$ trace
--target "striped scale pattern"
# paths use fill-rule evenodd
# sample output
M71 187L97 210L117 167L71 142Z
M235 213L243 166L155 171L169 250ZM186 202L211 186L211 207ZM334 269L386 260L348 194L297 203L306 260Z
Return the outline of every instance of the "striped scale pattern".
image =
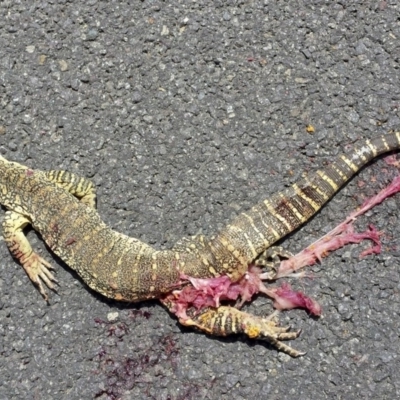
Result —
M190 286L188 278L211 278L210 283L215 283L212 278L227 274L231 282L236 282L245 275L251 262L278 240L297 228L311 217L333 196L336 191L364 165L379 154L400 148L400 133L391 133L384 136L360 142L349 154L338 156L334 162L324 169L311 174L289 188L272 196L239 215L215 236L210 238L200 235L182 239L171 250L158 251L137 239L119 233L106 226L95 209L96 194L93 184L86 179L64 171L37 171L7 160L0 156L0 203L8 209L3 224L3 235L10 252L19 260L29 277L38 287L43 297L48 299L42 283L53 289L55 280L50 264L34 252L23 232L23 228L30 224L39 232L49 247L93 289L107 297L125 301L138 301L157 297L177 316L182 324L196 327L211 334L223 336L233 333L243 333L252 338L263 338L279 349L295 357L302 354L281 342L296 338L300 332L288 332L287 328L277 327L273 321L245 313L232 307L204 307L199 310L181 308L176 296L184 284Z
M371 140L363 141L351 150L349 154L341 154L329 165L324 169L310 174L297 183L286 189L257 204L248 211L240 214L217 235L210 244L214 254L222 268L218 272L222 274L223 270L235 279L239 279L244 274L237 271L237 264L246 266L277 241L300 226L319 210L357 171L376 156L400 148L400 132L388 134Z

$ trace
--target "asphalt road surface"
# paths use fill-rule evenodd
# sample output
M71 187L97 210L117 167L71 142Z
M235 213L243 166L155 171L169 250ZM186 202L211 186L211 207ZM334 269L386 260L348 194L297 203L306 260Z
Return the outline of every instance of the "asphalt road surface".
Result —
M236 214L300 178L302 173L326 164L332 157L362 139L400 128L400 7L397 0L327 1L181 1L177 2L149 1L0 1L0 155L38 169L65 169L93 179L98 189L98 211L109 226L160 248L168 248L183 236L215 233ZM308 354L295 360L266 344L237 337L218 339L183 328L156 302L128 305L109 301L91 291L61 261L53 257L34 230L27 233L35 249L54 264L60 285L47 306L2 242L0 246L0 399L174 399L392 399L400 397L400 298L399 195L389 199L356 222L361 231L371 223L383 232L381 255L358 258L366 243L339 249L310 270L315 278L290 280L292 285L317 299L323 308L323 318L313 319L300 309L280 314L281 324L303 329L300 337L289 344ZM399 172L380 158L363 170L310 222L280 243L290 251L297 252L339 223L368 197L378 192ZM272 312L271 300L260 296L244 309L261 316Z

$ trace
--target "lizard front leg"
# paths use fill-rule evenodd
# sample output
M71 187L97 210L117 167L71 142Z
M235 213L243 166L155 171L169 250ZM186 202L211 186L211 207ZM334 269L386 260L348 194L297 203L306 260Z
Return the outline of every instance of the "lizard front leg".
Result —
M28 276L31 280L38 288L43 297L47 302L48 296L43 286L42 282L44 282L50 289L55 290L53 282L58 283L50 271L54 268L50 264L36 253L35 253L23 232L23 230L31 221L23 215L13 211L7 211L2 225L3 231L3 236L9 250L14 257L20 262Z

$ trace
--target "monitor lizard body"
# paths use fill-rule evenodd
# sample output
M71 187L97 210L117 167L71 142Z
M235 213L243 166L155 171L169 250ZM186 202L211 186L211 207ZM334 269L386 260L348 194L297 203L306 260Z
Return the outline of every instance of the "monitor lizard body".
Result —
M47 296L43 283L53 290L55 280L49 263L33 251L23 232L26 225L31 225L42 237L48 246L94 290L109 298L123 301L134 302L149 299L159 299L177 316L182 324L196 327L210 334L223 336L233 333L242 333L252 338L264 339L281 350L295 357L301 354L281 341L296 338L300 332L288 332L288 328L279 327L271 320L243 312L233 307L216 305L179 310L176 300L184 287L191 285L190 279L202 278L211 280L225 277L234 283L243 278L251 264L261 255L257 263L264 264L272 246L275 242L300 226L319 210L347 180L369 161L380 154L400 148L400 133L396 132L370 140L361 141L349 154L338 156L335 161L324 169L310 174L299 182L261 202L246 212L240 214L220 232L210 238L200 235L182 239L169 250L158 251L138 240L117 232L106 226L95 209L95 188L89 180L64 171L45 171L33 170L0 157L0 203L7 208L3 226L4 239L11 253L21 263L27 274L47 301Z

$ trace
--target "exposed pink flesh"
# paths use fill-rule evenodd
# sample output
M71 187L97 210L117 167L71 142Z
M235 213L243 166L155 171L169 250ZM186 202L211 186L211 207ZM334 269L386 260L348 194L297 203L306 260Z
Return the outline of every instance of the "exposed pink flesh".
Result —
M274 307L278 310L286 310L296 308L302 308L307 310L311 315L316 316L320 316L322 311L321 306L314 300L303 293L298 291L293 291L288 283L283 283L281 287L269 289L272 293L268 294L274 298Z
M382 190L376 195L366 200L360 208L349 215L344 222L343 222L327 234L291 258L282 261L275 277L276 279L287 276L300 269L308 265L312 265L330 252L350 243L359 243L365 239L374 241L375 245L361 253L361 257L371 254L378 254L381 250L381 245L379 239L380 233L371 224L366 232L358 233L354 232L353 222L357 219L356 218L380 203L385 199L400 191L400 175L393 180L391 184Z
M262 279L271 279L269 273L263 273L259 267L250 265L245 275L238 282L232 282L228 276L221 276L216 278L200 279L181 275L181 283L189 282L190 284L169 294L164 300L173 305L171 311L184 320L189 318L186 313L189 308L201 309L205 307L218 307L221 301L237 301L237 307L241 307L246 301L250 301L255 294L262 292L274 300L273 304L276 309L281 310L296 308L304 308L311 314L317 316L321 315L321 308L318 303L301 292L292 290L290 284L284 283L279 287L266 288ZM364 240L370 240L375 244L362 252L361 257L371 254L378 254L382 250L379 238L381 234L374 226L370 225L367 231L360 233L354 231L353 223L358 216L364 213L387 198L400 191L400 175L387 187L373 197L366 200L358 210L349 215L346 220L320 239L293 257L283 261L273 279L291 275L295 271L319 261L329 253L350 243L359 243ZM395 162L391 159L387 159L388 164Z
M168 301L174 304L172 310L179 318L186 319L188 318L186 314L187 309L193 307L199 310L205 307L218 307L221 301L231 300L236 302L239 309L246 301L250 301L255 294L261 292L274 299L274 306L279 310L298 308L303 308L314 315L320 315L321 309L319 305L313 300L301 292L294 292L288 284L284 284L280 287L275 287L267 288L261 280L262 272L260 268L252 265L242 279L237 282L232 282L228 276L222 276L215 278L201 279L184 276L180 278L192 283L180 290L175 290L167 297Z

